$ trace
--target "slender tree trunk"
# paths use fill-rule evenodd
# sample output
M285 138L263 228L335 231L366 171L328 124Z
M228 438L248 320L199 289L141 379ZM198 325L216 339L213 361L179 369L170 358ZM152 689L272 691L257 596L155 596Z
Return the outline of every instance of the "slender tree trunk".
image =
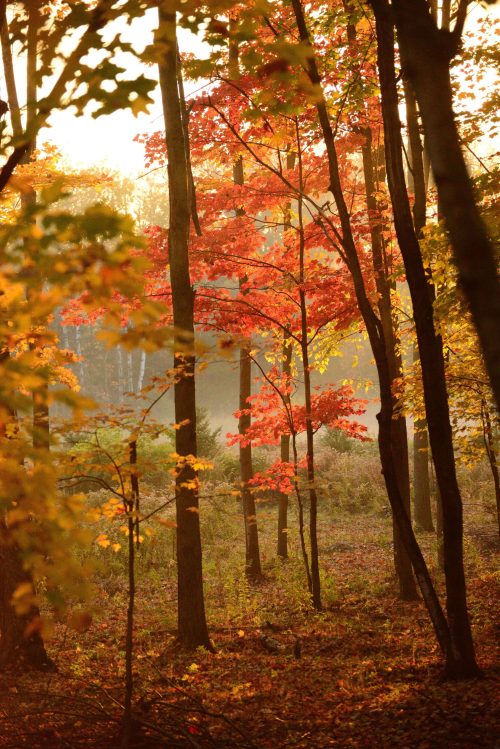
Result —
M132 352L128 350L127 355L127 387L129 392L132 393L134 392L133 363Z
M241 491L245 535L246 573L249 580L258 581L262 576L257 519L255 498L249 483L253 477L252 448L251 441L244 445L239 444L239 456ZM250 339L240 348L239 375L239 411L250 409L249 399L251 395L251 373L252 361L250 353L251 349ZM230 77L235 79L239 77L239 48L237 40L234 36L230 38L228 61L228 73ZM243 186L244 182L243 158L239 156L233 164L233 181L235 185ZM251 413L240 415L238 422L238 430L240 435L245 435L251 424ZM239 281L240 293L246 280L246 276ZM236 212L236 216L242 216L244 212L243 208L239 207ZM234 27L235 19L230 15L230 27Z
M262 578L255 498L249 482L253 477L252 450L251 443L239 446L241 490L246 544L246 574L252 580L256 581ZM241 347L240 352L240 373L239 406L240 410L249 410L250 405L248 400L251 394L251 365L252 361L248 347ZM245 435L250 427L251 423L251 416L249 412L240 415L238 422L239 435Z
M122 349L120 345L116 346L117 358L117 376L118 398L119 403L122 404L124 399L123 392L124 394L123 373L123 356ZM82 372L80 372L80 381L82 381Z
M179 50L177 45L177 78L179 95L184 139L185 145L186 163L189 197L189 209L194 228L198 236L202 236L202 232L197 210L196 192L192 169L189 130L189 115L186 103L183 79Z
M414 519L417 530L429 532L434 532L434 527L432 515L430 475L430 453L426 419L414 419L413 440L413 478L414 500ZM419 361L418 347L415 343L413 347L413 362Z
M412 300L420 354L429 434L443 506L444 547L448 621L451 635L451 648L447 654L446 672L450 677L467 678L478 674L467 607L463 557L463 537L462 504L456 477L441 338L435 332L433 320L433 304L412 219L404 177L401 134L394 62L394 36L387 0L370 0L375 12L378 45L377 54L381 92L388 182L398 242L402 253Z
M309 361L308 318L306 295L304 290L305 276L305 238L303 216L303 186L302 155L298 127L296 122L297 148L297 155L299 175L299 192L297 204L299 239L299 296L301 316L301 351L304 385L305 415L306 427L306 464L309 501L309 517L311 589L312 600L314 608L318 610L322 609L317 524L318 502L315 482L314 437L312 411L310 366Z
M103 368L102 391L102 400L106 403L110 403L109 394L109 372L110 350L106 349L103 359Z
M305 533L304 512L304 506L300 484L298 464L297 436L295 431L292 431L291 438L294 474L293 477L295 493L297 501L298 513L298 520L300 544L309 593L312 593L312 582L311 567L307 550Z
M317 527L318 499L315 485L314 438L311 407L311 388L307 334L307 313L304 293L300 291L301 312L303 321L302 332L302 344L301 348L303 368L306 421L306 438L307 452L306 456L307 468L307 478L309 498L309 516L311 587L312 600L314 608L318 610L322 608Z
M40 0L32 0L28 5L27 50L27 76L26 81L27 91L26 114L26 130L30 137L30 145L25 157L25 161L30 161L33 153L36 148L36 136L35 132L36 128L37 106L37 84L38 32L40 25Z
M84 389L86 384L85 381L85 375L84 358L82 353L81 336L81 326L77 325L75 328L75 343L76 353L78 357L78 369L79 383L81 388ZM122 356L122 352L120 347L118 347L119 371L119 385L121 389L123 373Z
M288 559L288 495L280 491L278 501L278 528L277 555L283 559ZM287 331L284 331L283 337L282 358L282 373L288 379L291 373L292 348ZM290 463L290 433L280 435L280 459L282 463Z
M426 204L427 186L426 167L424 161L424 150L421 142L418 119L417 105L413 90L406 79L404 79L404 88L406 107L406 116L409 140L410 172L414 196L413 211L413 220L416 234L419 239L426 222ZM416 527L421 530L434 531L431 509L429 475L429 455L428 446L427 423L425 419L414 420L413 466L414 484L414 510ZM418 345L414 344L413 349L413 361L415 365L419 360ZM431 294L435 294L429 274L428 279Z
M190 648L202 646L212 649L208 633L205 614L202 571L202 554L199 515L198 478L188 456L197 456L196 423L194 336L194 293L191 285L188 252L190 217L189 189L184 135L178 86L176 18L174 4L168 0L159 4L159 27L156 41L162 45L163 53L159 65L160 84L165 122L168 169L170 220L168 242L175 342L174 366L177 372L174 388L175 421L181 427L176 430L176 451L181 461L178 466L176 480L177 555L178 572L178 636L181 643Z
M467 5L460 2L455 29L452 33L446 29L446 17L442 28L438 29L425 0L394 0L392 7L398 32L398 42L403 69L416 94L424 128L426 141L441 208L449 231L460 282L468 301L479 336L497 405L500 409L500 284L493 248L477 208L462 152L454 116L450 78L450 62L458 51Z
M413 468L414 484L414 517L416 528L421 531L434 532L434 527L432 515L429 473L429 453L428 438L425 420L417 420L414 422L413 443L413 452L414 464Z
M498 464L498 460L495 448L491 418L489 411L483 401L481 410L483 429L483 436L485 448L493 479L494 484L496 504L498 528L500 533L500 480Z
M249 483L253 477L252 448L251 442L239 445L239 455L241 490L245 535L246 565L246 574L251 580L258 581L262 576L255 497ZM251 374L252 360L250 355L251 345L250 339L240 348L239 375L239 411L250 409L249 399L251 395ZM233 180L235 185L244 185L243 161L240 155L233 167ZM238 430L240 435L245 435L251 426L251 413L241 414L238 421ZM246 280L245 276L240 282L240 292ZM243 209L237 208L237 215L243 215ZM235 61L231 59L231 63L234 68Z
M40 24L40 0L35 0L28 5L27 44L26 91L27 98L26 113L26 129L29 133L34 132L37 112L37 76L38 54L38 32ZM50 444L48 393L48 380L33 393L33 441L34 447L48 449ZM22 203L25 210L33 206L36 202L36 191L30 187L22 196ZM8 75L9 80L10 98L14 106L18 105L17 96L15 90L15 81L12 70L12 75ZM32 161L34 152L36 148L36 139L34 135L30 141L30 147L22 160L26 163ZM12 118L13 128L18 128L21 113L12 111ZM9 57L7 42L4 59ZM40 285L44 284L41 276L38 280ZM4 33L8 30L5 26ZM45 320L40 322L45 325Z
M341 239L343 256L352 277L357 302L365 324L378 371L381 400L381 410L378 415L379 429L379 446L383 473L391 506L399 526L403 542L410 557L416 578L431 619L438 641L448 662L452 652L452 645L449 628L412 527L401 496L395 469L391 442L392 402L391 379L385 352L383 329L368 299L350 223L349 211L345 201L341 185L335 141L323 94L316 105L327 153L330 179L330 189L334 197L341 224L342 235ZM311 44L300 0L291 0L301 41L306 44ZM312 49L307 64L307 71L311 81L321 90L321 81Z
M4 20L0 34L1 38L2 56L5 80L12 128L13 133L16 138L22 137L23 130L14 71L9 31L6 19Z
M146 360L147 356L144 350L141 353L140 360L139 373L137 383L137 392L140 393L142 389L144 381L145 372L146 366Z
M443 529L443 505L442 498L438 483L436 482L436 535L437 557L437 564L439 569L444 573L445 569L444 542Z
M130 483L130 495L125 501L125 509L127 516L128 543L127 547L128 587L128 596L127 617L125 635L125 683L124 706L122 725L121 749L128 749L133 737L133 714L132 709L134 685L133 663L135 599L136 591L135 568L135 546L134 531L139 529L138 517L139 507L139 478L137 472L137 441L134 437L129 443Z
M277 552L278 556L284 559L288 558L288 495L280 491L278 499L278 529ZM282 357L282 372L287 381L290 377L293 351L289 332L285 330L283 334ZM282 463L288 463L290 460L290 433L280 435L280 459ZM283 240L285 243L287 232L292 227L291 209L291 205L289 201L285 207L283 218ZM295 155L292 151L288 151L286 164L288 169L293 169L295 165ZM291 406L289 394L285 399L289 407Z
M394 393L396 379L402 377L403 369L399 337L393 312L391 296L392 287L388 277L389 272L381 224L382 218L376 198L376 185L372 146L372 132L368 127L365 131L366 140L362 150L366 197L369 217L373 262L378 298L378 307L380 319L384 332L387 359L391 375L391 387ZM398 477L400 492L408 517L411 517L409 462L406 420L404 415L397 415L392 420L392 445L395 467ZM409 557L404 547L396 520L393 515L393 537L395 569L399 585L399 595L402 600L418 600L418 594ZM397 414L399 405L397 397L393 393L393 409Z

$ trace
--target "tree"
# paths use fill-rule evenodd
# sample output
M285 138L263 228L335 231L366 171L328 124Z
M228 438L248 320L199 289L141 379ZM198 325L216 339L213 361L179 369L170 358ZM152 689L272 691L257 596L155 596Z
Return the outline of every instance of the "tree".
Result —
M252 450L251 442L247 441L239 443L240 464L240 473L245 530L246 570L248 576L253 580L258 580L262 576L255 500L249 484L253 477ZM240 349L240 366L239 409L240 413L239 422L239 435L244 435L251 423L251 412L248 407L248 401L251 395L251 376L252 372L251 345L251 339L247 339ZM234 41L229 45L228 66L228 75L232 78L238 78L239 74L238 53L238 45ZM244 163L241 154L233 164L233 180L235 185L243 186L244 181ZM240 288L245 285L247 279L244 275L239 282ZM241 213L243 209L237 209Z
M394 414L392 420L392 445L400 490L408 517L411 517L409 464L408 445L405 414L401 412L401 405L395 395L397 381L402 377L403 371L400 338L395 319L392 297L395 292L395 283L389 279L389 269L390 263L387 249L383 234L383 217L376 196L381 187L380 182L376 177L374 165L371 127L367 127L364 132L367 141L362 145L363 166L367 208L369 217L374 274L378 293L378 305L379 317L384 330L384 338L394 400ZM415 600L418 596L409 558L402 543L396 521L393 516L393 529L395 566L400 588L400 597L404 600ZM378 156L382 156L381 149Z
M420 239L427 220L426 214L427 202L427 182L424 165L424 152L421 141L417 105L413 90L404 78L404 93L406 112L406 121L409 145L408 186L415 196L412 209L414 226L416 235ZM413 463L414 515L416 527L421 530L430 531L434 530L432 518L430 495L429 466L429 455L427 427L425 418L414 419L413 440ZM412 346L412 354L414 365L419 361L418 344ZM432 285L432 278L427 281Z
M202 646L212 649L208 633L205 614L202 571L202 556L199 517L198 479L191 460L197 456L196 422L194 335L194 296L190 278L188 249L189 231L191 217L186 149L178 85L178 63L175 6L169 1L159 4L159 25L156 43L164 48L159 64L160 82L165 123L165 139L167 151L170 216L168 243L175 343L174 367L177 373L174 391L176 430L176 450L179 460L176 477L177 557L178 569L178 636L181 643L190 648Z
M397 236L404 261L411 295L422 369L424 393L430 440L443 509L443 535L448 619L451 637L447 654L446 670L450 677L461 678L473 677L478 674L467 607L465 579L463 561L463 534L462 503L456 476L441 337L436 332L433 321L433 304L413 223L405 183L402 156L402 147L394 62L394 39L388 4L383 0L375 0L371 2L375 13L377 36L377 60L380 80L386 151L387 174Z
M341 245L342 256L353 278L357 301L366 327L378 371L381 399L381 410L378 415L379 427L379 444L382 466L390 503L400 530L402 539L412 562L413 569L426 604L439 642L446 655L447 663L454 667L455 657L450 631L419 546L416 540L400 491L391 443L393 404L390 370L387 360L383 329L368 297L354 240L349 212L342 189L334 133L330 121L315 57L311 47L308 29L300 0L293 0L293 7L300 40L308 45L307 71L310 81L316 88L316 107L325 145L330 181L329 188L333 194L339 217L342 233L336 232L336 246Z
M498 334L500 326L500 284L493 248L476 204L462 151L454 116L450 75L450 63L458 53L469 1L462 0L458 3L455 26L452 31L438 27L425 0L394 0L394 15L403 70L413 87L419 104L428 150L441 207L450 234L461 285L467 298L478 333L497 404L500 410L500 340Z

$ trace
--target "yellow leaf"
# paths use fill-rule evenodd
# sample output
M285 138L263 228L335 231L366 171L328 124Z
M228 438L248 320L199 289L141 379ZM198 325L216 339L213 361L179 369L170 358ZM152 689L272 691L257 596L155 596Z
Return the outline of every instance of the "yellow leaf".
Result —
M108 538L106 534L99 534L99 535L96 539L96 543L103 548L107 548L111 545L111 541Z

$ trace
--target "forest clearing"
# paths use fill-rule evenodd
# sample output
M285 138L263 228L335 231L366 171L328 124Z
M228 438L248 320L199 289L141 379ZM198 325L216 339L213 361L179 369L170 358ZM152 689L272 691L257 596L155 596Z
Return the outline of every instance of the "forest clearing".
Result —
M0 101L0 748L185 749L498 749L498 560L500 521L500 286L498 274L498 8L465 0L208 0L0 0L1 61Z
M390 562L391 530L387 517L377 513L349 515L340 509L326 517L320 528L321 551L327 561L324 572L332 581L323 613L314 613L308 604L297 567L277 571L271 562L273 550L264 545L266 579L254 590L237 577L238 557L229 557L239 529L224 516L216 564L207 572L206 595L215 655L202 648L192 652L180 652L175 641L175 575L160 584L155 565L139 562L142 582L137 597L136 672L138 720L145 723L134 745L149 747L195 746L206 747L407 747L427 749L476 747L488 749L496 744L499 714L493 697L498 681L498 644L495 633L498 592L494 558L496 539L491 535L489 518L466 507L466 562L473 629L484 677L469 684L443 681L436 659L437 650L423 605L397 601ZM0 677L4 734L1 747L100 747L117 745L122 714L124 630L126 601L124 569L101 579L98 610L92 625L84 635L59 624L48 644L59 672ZM431 558L434 542L429 533L419 539ZM274 517L263 519L264 539L272 530ZM264 637L280 645L278 652L270 652L262 642ZM235 567L232 578L220 567L225 559ZM37 714L38 728L34 732L33 713ZM214 548L208 543L207 553L213 558ZM294 651L300 641L300 658Z

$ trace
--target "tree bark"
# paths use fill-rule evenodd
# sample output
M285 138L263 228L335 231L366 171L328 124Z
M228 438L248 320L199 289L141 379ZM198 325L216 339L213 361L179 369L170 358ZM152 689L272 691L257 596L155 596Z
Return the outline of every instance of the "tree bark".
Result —
M429 455L428 438L425 420L418 420L414 422L413 443L413 456L414 464L413 468L414 486L414 517L416 528L421 531L434 532L434 527L432 515L429 473Z
M39 629L40 613L38 607L31 605L27 613L17 614L12 604L13 595L20 585L27 583L32 586L33 582L29 571L24 569L19 547L11 542L7 542L8 533L4 522L0 520L0 671L7 667L22 671L28 666L40 670L55 670L54 664L47 654Z
M410 559L439 643L448 661L452 648L449 628L430 577L428 569L416 539L400 493L395 467L391 441L392 403L391 380L386 356L383 329L368 298L350 223L349 211L342 191L334 136L323 94L316 105L327 154L330 179L330 189L334 197L342 229L341 241L345 261L352 277L357 302L364 321L377 367L381 398L381 410L377 417L379 424L379 447L384 478L391 506L401 531L401 535ZM291 0L301 41L306 44L311 44L300 0ZM306 68L311 81L321 90L321 82L312 47Z
M119 403L122 404L124 400L124 392L125 388L123 382L123 355L121 346L119 344L116 348L117 356L117 382ZM83 362L80 362L79 368L80 370L80 382L83 388ZM82 356L79 352L81 349L79 340L79 336L77 336L77 352L78 356ZM79 325L75 329L78 334L79 332Z
M408 517L411 517L411 508L408 442L405 416L398 413L398 400L394 392L395 379L402 377L403 368L399 337L393 313L391 295L394 284L389 280L385 246L382 232L381 215L376 198L376 183L372 147L372 133L370 128L365 129L366 140L362 148L363 163L366 198L369 217L374 273L378 295L378 307L380 320L383 328L387 362L390 370L393 408L396 414L392 420L392 445L395 467L397 473L400 492ZM404 547L396 520L393 515L393 539L395 568L399 586L399 595L402 600L417 600L418 596L410 560Z
M146 367L146 362L147 356L146 351L142 350L140 356L139 372L137 382L137 393L141 392L143 386Z
M467 3L461 0L455 29L451 32L444 28L439 29L429 10L426 0L394 0L393 7L403 71L411 83L417 97L434 178L438 192L440 206L450 235L460 282L469 303L473 319L479 336L497 405L500 411L500 285L493 248L479 213L461 149L459 136L454 118L452 92L450 81L450 63L458 50Z
M249 483L253 477L252 448L251 441L244 445L240 443L239 448L240 481L245 534L245 543L246 573L248 578L257 582L262 576L255 497ZM251 345L250 339L240 348L239 373L239 411L250 410L249 399L251 395L251 374L252 360L250 355ZM243 160L240 155L233 167L233 182L237 185L244 185ZM245 435L251 425L251 413L240 414L238 422L238 431L241 436ZM246 280L244 276L239 283L240 291ZM237 214L242 215L244 210L238 207ZM236 64L232 61L232 65Z
M483 430L483 436L485 448L493 479L494 485L496 505L498 529L500 535L500 478L498 464L498 460L495 447L491 417L484 401L483 400L481 411Z
M12 604L13 596L19 586L26 583L33 588L33 579L30 571L24 568L20 548L12 537L12 534L4 519L0 517L0 670L8 666L14 669L22 671L28 666L42 670L54 670L55 666L46 653L39 626L40 614L38 607L31 605L26 613L17 614ZM9 358L9 353L5 348L0 354L0 363ZM4 423L0 437L0 451L2 443L6 438ZM15 412L10 411L9 417L15 424L17 420ZM23 471L25 466L20 465L18 470Z
M413 91L407 79L403 79L406 108L406 117L409 141L409 156L410 160L409 169L414 196L413 211L413 220L416 234L419 239L426 223L426 206L427 186L426 169L424 161L424 151L420 136L417 107L417 103ZM414 488L414 516L417 529L428 531L434 531L431 509L429 475L429 455L428 446L427 423L425 419L414 420L413 464ZM419 361L418 345L414 344L413 349L413 360L414 364ZM430 286L430 293L433 294L432 278L428 277L428 282Z
M185 144L178 87L176 18L173 4L167 0L159 4L159 25L157 41L164 49L159 65L160 84L165 122L168 172L170 219L168 243L175 343L174 367L177 373L174 388L175 421L181 427L176 430L176 451L179 457L176 479L177 562L178 570L178 639L187 648L202 646L212 649L208 633L205 613L202 571L202 554L199 515L198 478L190 460L197 454L196 431L195 360L193 352L194 334L194 294L190 279L188 248L190 217L189 188Z
M278 499L278 529L277 552L278 556L283 559L288 559L288 509L289 499L286 493L280 491ZM291 369L293 350L289 332L285 329L283 333L282 356L282 372L285 378L289 379L291 375ZM282 463L286 463L290 462L290 434L282 434L280 438L280 459ZM288 201L284 209L283 222L283 240L285 243L287 232L292 227L291 208L290 200ZM295 152L288 150L286 163L287 169L293 169L295 165ZM289 394L285 399L289 407L291 406Z
M5 17L0 32L1 39L2 57L7 94L12 129L14 137L19 138L23 135L23 130L19 104L17 94L10 38L8 25Z
M310 572L310 591L314 608L319 611L322 607L317 526L318 501L316 489L314 451L314 435L312 413L311 382L309 358L308 321L308 307L304 288L305 280L305 237L303 215L303 191L304 187L302 165L302 153L299 138L298 126L296 124L297 140L297 156L299 176L299 192L297 204L299 239L299 299L301 315L301 338L300 342L304 387L306 434L306 462L307 484L309 499Z
M278 556L283 559L288 559L288 495L280 491L278 501L278 528L277 551ZM285 330L283 336L282 359L282 373L288 378L291 374L292 348L289 338L289 335ZM282 463L290 463L290 434L281 434L280 441L280 459Z
M252 450L251 442L243 446L240 442L239 452L241 491L244 520L246 547L246 574L251 580L256 581L262 577L255 498L249 482L253 477ZM251 394L251 358L248 346L240 348L240 373L239 406L240 410L248 410L250 406L248 400ZM251 416L249 412L240 415L238 422L239 435L245 435L250 427L251 423Z
M463 559L463 535L462 504L456 477L441 338L435 332L433 320L433 304L412 219L405 181L402 157L402 144L394 63L394 33L387 0L370 0L375 13L377 37L377 59L380 81L388 182L398 242L402 253L413 306L422 370L424 393L430 440L443 509L444 548L448 622L451 636L450 648L447 653L446 671L449 677L462 678L477 676L478 672L468 614Z

